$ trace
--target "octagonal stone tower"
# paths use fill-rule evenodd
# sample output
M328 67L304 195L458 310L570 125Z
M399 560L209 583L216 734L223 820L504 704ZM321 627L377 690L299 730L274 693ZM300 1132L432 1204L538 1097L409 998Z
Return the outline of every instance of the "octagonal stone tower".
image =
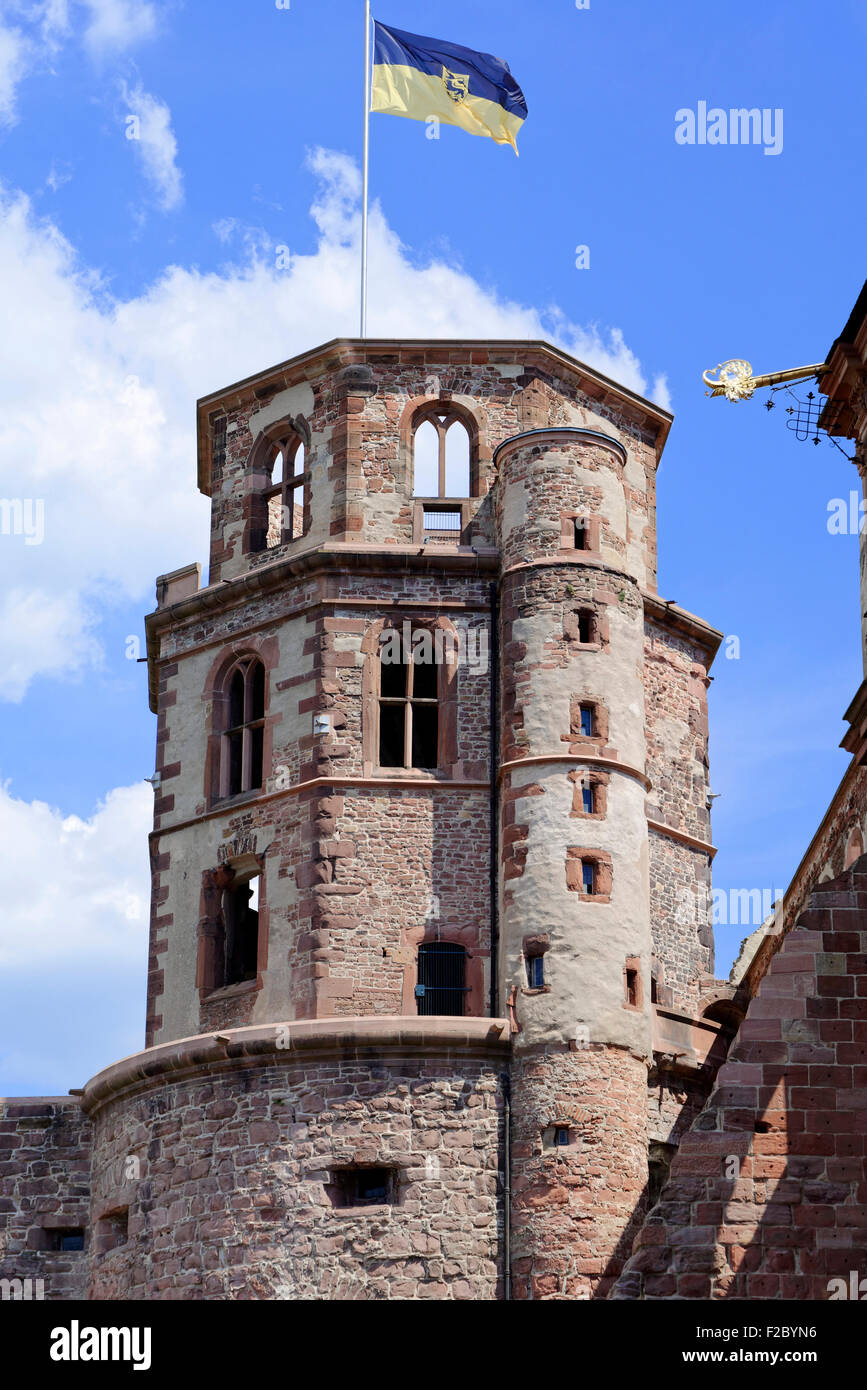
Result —
M199 484L212 503L210 572L204 588L196 564L161 577L147 626L151 698L158 721L146 1050L95 1076L81 1098L93 1149L88 1288L92 1297L319 1298L601 1298L623 1264L661 1150L670 1153L708 1091L720 1027L702 1016L711 963L706 676L721 634L656 594L655 472L671 417L546 343L336 341L218 392L199 403Z

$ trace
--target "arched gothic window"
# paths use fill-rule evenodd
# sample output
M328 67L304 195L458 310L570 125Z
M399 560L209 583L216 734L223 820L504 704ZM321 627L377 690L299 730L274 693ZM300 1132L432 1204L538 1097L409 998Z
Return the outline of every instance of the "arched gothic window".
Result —
M468 498L471 494L471 444L467 427L455 413L435 408L421 415L416 423L413 438L414 496L430 498Z
M308 526L310 477L304 441L297 434L291 433L271 443L266 459L266 470L269 480L261 495L254 549L272 549L300 538Z
M263 782L263 753L265 698L265 669L261 661L253 657L245 657L238 661L227 674L224 689L224 727L222 733L220 780L220 793L223 798L262 788Z

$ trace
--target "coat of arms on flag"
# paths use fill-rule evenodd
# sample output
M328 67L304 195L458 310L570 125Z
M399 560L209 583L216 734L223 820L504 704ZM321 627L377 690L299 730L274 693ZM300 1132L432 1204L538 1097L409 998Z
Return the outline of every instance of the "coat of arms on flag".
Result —
M443 65L443 82L447 93L456 104L463 102L469 92L469 74L454 73Z
M510 144L517 154L516 137L528 113L524 96L505 60L460 45L391 28L377 21L374 26L374 51L370 110L427 122L434 118L444 124L456 126L473 135L490 137L500 144Z

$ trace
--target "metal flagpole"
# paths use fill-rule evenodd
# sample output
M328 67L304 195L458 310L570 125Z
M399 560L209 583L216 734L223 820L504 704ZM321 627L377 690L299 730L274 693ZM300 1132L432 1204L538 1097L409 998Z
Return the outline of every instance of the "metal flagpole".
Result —
M369 158L369 121L371 72L370 61L370 45L371 19L370 0L365 0L365 43L364 110L362 219L361 264L360 337L366 337L367 305L368 210Z

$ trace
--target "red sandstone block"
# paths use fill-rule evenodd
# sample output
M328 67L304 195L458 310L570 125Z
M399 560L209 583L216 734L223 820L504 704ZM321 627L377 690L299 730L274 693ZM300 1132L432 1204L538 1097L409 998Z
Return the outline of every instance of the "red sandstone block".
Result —
M802 952L796 952L788 953L782 949L774 959L769 974L798 973L802 972L811 973L815 970L815 959L813 955Z
M750 1298L769 1299L775 1299L780 1296L781 1280L779 1276L772 1274L749 1274L748 1279L748 1292Z
M681 1275L677 1282L677 1297L682 1298L710 1299L712 1295L712 1282L709 1275L695 1274Z
M803 998L765 999L761 992L750 1004L749 1014L757 1021L798 1018L807 1016L806 1002Z
M724 1063L717 1076L717 1086L742 1085L751 1087L761 1085L765 1078L764 1068L759 1065L733 1061Z
M782 1036L782 1023L780 1018L759 1018L753 1015L753 1008L756 1001L753 1001L738 1034L738 1051L746 1044L753 1042L779 1040Z

